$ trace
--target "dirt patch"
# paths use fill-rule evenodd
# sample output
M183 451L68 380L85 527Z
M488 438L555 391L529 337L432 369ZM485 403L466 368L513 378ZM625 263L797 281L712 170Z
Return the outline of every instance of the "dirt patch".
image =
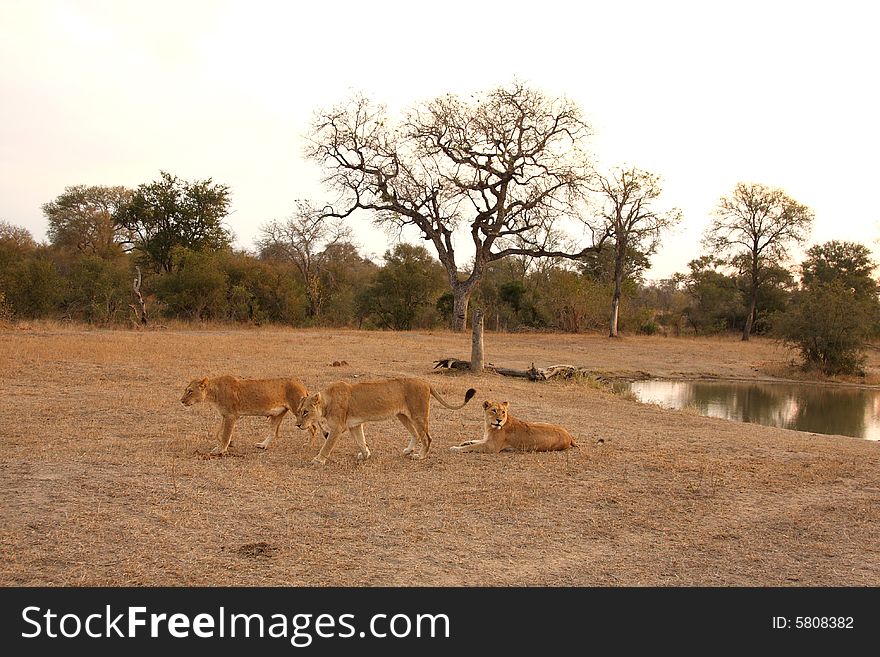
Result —
M266 558L274 556L279 552L279 548L263 541L245 544L232 549L224 549L224 551L229 551L239 556L251 559Z
M353 585L357 586L466 585L688 585L818 586L880 585L880 444L852 438L809 434L721 420L639 404L582 381L535 382L432 368L437 358L469 356L470 335L316 330L104 331L74 328L0 331L0 585ZM296 376L314 391L338 379L352 381L400 375L425 377L449 400L474 386L478 397L458 412L433 404L431 415L432 450L423 462L403 457L408 432L395 421L367 424L365 433L374 457L358 464L354 442L344 436L324 468L310 465L316 450L286 417L279 438L266 451L255 448L268 427L264 418L242 418L226 458L209 458L219 417L206 405L183 408L178 400L188 380L225 373L247 377ZM660 377L766 378L763 369L790 361L793 354L766 340L630 338L612 341L600 336L488 334L485 341L487 361L518 369L564 363L608 373L645 372ZM574 434L580 448L557 453L480 455L452 453L449 447L481 436L483 399L508 399L513 414L526 420L560 422ZM878 373L878 353L870 352L869 376Z

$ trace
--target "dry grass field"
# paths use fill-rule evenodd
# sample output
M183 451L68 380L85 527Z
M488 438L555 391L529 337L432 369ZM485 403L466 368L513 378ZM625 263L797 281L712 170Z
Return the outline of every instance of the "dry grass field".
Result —
M281 329L116 331L40 326L0 330L0 585L490 585L688 586L693 585L880 585L880 444L859 439L816 435L713 419L641 404L584 383L529 381L431 370L433 359L469 356L470 335ZM208 458L219 416L209 404L184 408L178 401L190 378L226 373L252 377L296 376L312 390L334 381L409 375L425 378L456 404L469 386L477 389L477 398L458 412L431 404L432 451L420 463L401 456L409 436L395 420L366 425L373 459L358 464L352 439L343 436L325 467L309 464L317 449L304 446L306 435L285 418L280 439L263 452L253 446L266 435L266 420L246 417L239 422L228 457ZM644 372L657 376L755 378L784 369L792 354L766 340L626 338L614 342L600 336L486 335L486 358L497 365L522 368L566 363L617 374ZM505 399L519 418L562 422L579 439L580 448L558 453L481 455L452 453L447 447L482 435L482 399Z

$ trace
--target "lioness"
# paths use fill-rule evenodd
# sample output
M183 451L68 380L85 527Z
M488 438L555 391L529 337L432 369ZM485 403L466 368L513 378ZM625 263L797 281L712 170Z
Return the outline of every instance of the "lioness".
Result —
M222 422L217 431L218 446L211 450L211 454L223 454L227 451L236 422L240 416L269 416L269 435L261 442L256 444L257 448L266 449L273 439L278 437L280 425L286 413L295 410L308 393L306 389L299 381L291 379L242 379L227 375L214 378L195 379L186 388L180 401L186 407L205 401L213 403L222 415ZM309 423L307 427L311 435L310 444L316 441L317 423Z
M576 445L574 439L568 431L559 425L547 423L528 422L517 419L508 413L509 403L486 400L483 404L485 415L485 433L481 440L466 441L460 445L451 447L452 452L470 452L497 453L503 450L518 451L548 451L563 450Z
M359 449L358 459L365 460L371 455L363 431L363 423L396 417L411 434L411 439L403 453L417 459L424 458L430 449L431 439L428 429L428 420L431 395L445 407L453 410L463 408L475 394L475 389L469 389L466 393L462 404L455 406L445 402L428 382L415 378L396 378L392 379L356 383L336 382L326 388L303 399L296 412L296 424L302 428L310 422L318 423L330 433L313 462L324 465L338 438L347 430L352 435ZM415 452L416 442L421 444L422 450Z

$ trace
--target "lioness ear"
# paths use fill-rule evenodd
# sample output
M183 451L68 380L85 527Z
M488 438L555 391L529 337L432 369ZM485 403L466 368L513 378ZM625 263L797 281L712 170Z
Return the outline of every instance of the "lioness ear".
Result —
M504 401L500 404L506 409L507 409L509 405L509 403L508 401Z
M316 406L321 403L321 396L320 392L319 392L314 395L312 403L313 406Z
M491 403L489 400L485 400L482 405L484 409L485 410L486 410L490 407Z
M199 387L202 389L206 388L208 383L208 379L207 377L202 379L199 383Z

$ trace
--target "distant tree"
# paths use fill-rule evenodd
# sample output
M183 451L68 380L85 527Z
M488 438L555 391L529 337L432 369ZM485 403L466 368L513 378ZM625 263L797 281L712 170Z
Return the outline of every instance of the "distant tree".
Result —
M67 275L67 284L63 299L68 315L88 322L109 323L117 319L120 312L126 309L131 297L131 287L130 270L124 259L107 259L95 254L79 256L73 263Z
M838 281L801 290L795 297L789 310L777 318L774 327L777 337L799 349L805 369L817 368L827 375L846 374L862 374L865 360L864 345L871 328L877 321L876 303L863 296L853 294Z
M6 298L6 292L0 289L0 326L11 321L14 317L14 310L8 302Z
M646 171L631 167L626 169L617 168L607 175L597 174L596 190L599 194L602 205L601 215L606 223L608 233L613 244L613 291L611 305L609 337L617 337L619 309L624 279L641 273L659 244L661 233L681 221L681 212L677 208L662 213L654 207L662 191L659 177Z
M425 311L434 307L434 301L444 286L444 273L441 266L423 246L401 243L385 253L385 265L377 272L373 283L367 293L370 313L382 327L397 330L409 330L415 327L419 319L423 317Z
M44 215L48 221L48 235L50 243L57 247L68 248L81 253L106 257L117 255L121 249L120 244L128 239L128 235L120 232L120 228L114 223L114 217L131 199L132 191L122 187L90 186L80 185L65 188L64 192L53 201L44 204L42 208Z
M682 275L678 274L668 278L641 286L637 292L637 304L649 311L651 317L643 326L639 327L640 332L649 334L661 331L670 332L674 335L680 335L683 328L683 322L689 298L683 287Z
M30 232L25 228L0 220L0 291L5 292L6 302L11 303L9 299L11 285L17 268L36 251L37 245Z
M28 230L5 221L0 221L0 294L3 298L1 311L7 319L13 315L24 318L35 318L44 317L56 311L61 297L62 280L46 248L37 244Z
M797 202L780 189L775 189L759 184L738 183L730 196L721 198L715 211L714 218L704 234L704 244L714 254L727 254L745 264L743 273L748 279L747 311L742 338L746 342L751 334L756 313L759 291L771 267L782 263L787 258L789 245L803 243L808 237L815 214L807 207Z
M185 181L165 172L160 172L160 179L148 184L142 184L133 192L130 200L118 208L114 216L115 225L129 234L127 245L139 252L142 260L157 272L172 272L176 266L173 255L177 246L192 251L212 251L228 247L233 238L222 222L229 212L229 190L227 186L213 183L210 178L202 181Z
M327 246L319 255L319 280L324 297L320 318L323 324L334 326L361 326L367 315L367 309L360 301L373 282L379 269L371 260L360 255L355 245L346 241L337 241Z
M876 295L878 291L878 284L874 277L876 266L871 257L870 249L865 245L849 241L831 241L810 247L806 253L807 257L801 267L803 286L808 288L837 281L842 286L858 294Z
M297 200L294 212L284 221L272 221L261 228L261 235L256 242L262 257L290 262L295 266L299 273L308 301L307 315L312 319L320 313L326 293L321 281L322 252L333 245L351 240L351 231L339 222L323 216L321 210L308 200Z
M799 350L805 368L817 368L827 375L844 374L863 374L865 341L876 329L880 315L877 284L873 277L875 266L866 247L858 243L833 241L810 248L802 265L801 289L794 297L787 311L778 315L774 324L776 335Z
M732 330L743 323L745 312L738 289L736 277L719 270L724 262L712 256L703 256L689 262L689 272L682 277L682 284L685 291L690 298L690 303L685 307L684 312L688 322L697 334L714 333L725 330Z
M585 145L591 131L575 104L564 98L553 99L519 82L465 100L449 94L413 108L398 124L384 109L359 96L339 108L319 111L313 124L307 156L323 165L326 184L340 195L340 205L326 214L344 219L359 210L373 211L376 223L400 232L412 225L433 246L443 267L453 295L452 328L464 330L468 304L489 263L510 256L579 258L597 248L605 235L595 233L581 206L592 172ZM587 246L566 246L559 233L566 221L590 233L592 240ZM456 238L457 228L465 228L474 253L471 263L463 272Z
M608 287L597 282L568 268L557 267L537 275L531 280L537 289L536 294L539 300L539 313L546 318L549 325L561 331L573 333L597 329L603 325L607 325L608 316L607 311L612 291Z
M5 298L17 317L25 318L39 318L51 316L56 313L63 298L63 279L45 249L38 249L35 253L19 261L9 273L8 290Z
M578 271L598 284L613 286L615 279L616 250L613 245L598 252L586 255L578 264ZM629 246L625 259L628 264L625 270L623 279L637 282L642 278L644 271L650 267L650 261L647 255Z
M0 247L10 253L15 252L22 254L32 251L38 246L31 233L24 227L18 226L4 220L0 220Z
M758 290L752 326L752 334L763 334L770 330L771 318L774 313L784 310L788 303L791 295L797 288L792 271L782 265L768 265L763 271L761 277L761 284ZM741 299L746 300L750 298L751 284L751 277L748 271L748 258L744 253L741 258L735 258L731 261L733 269L737 272L734 276ZM744 324L745 314L739 323L740 329Z
M246 321L258 324L269 322L297 325L304 323L306 312L306 303L304 290L291 263L258 259L244 252L228 253L222 262L222 268L228 279L228 318L234 321Z
M206 251L194 251L177 246L170 255L178 264L174 271L159 276L154 283L158 299L167 307L169 313L175 316L193 320L225 320L228 307L228 278L222 267L222 253Z

